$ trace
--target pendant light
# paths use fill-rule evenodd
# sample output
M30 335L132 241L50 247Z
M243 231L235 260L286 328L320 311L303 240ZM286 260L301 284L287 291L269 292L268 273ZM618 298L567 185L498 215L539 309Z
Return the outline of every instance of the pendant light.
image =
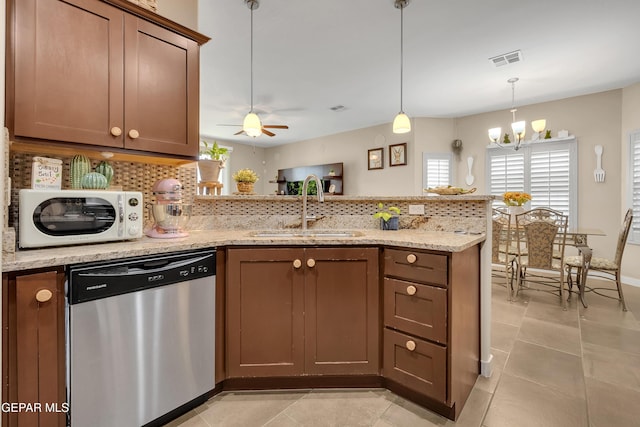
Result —
M524 120L520 121L516 121L516 117L515 114L517 110L515 107L515 83L520 79L516 77L508 79L508 81L512 87L512 107L510 111L512 114L512 121L511 126L516 144L512 145L505 136L505 141L501 142L499 141L502 129L499 127L489 129L488 134L491 141L503 148L512 148L517 151L520 147L526 132L526 123Z
M401 21L400 54L401 58L400 63L400 111L395 118L393 122L393 133L406 133L411 131L411 124L408 116L403 112L403 10L409 4L409 0L395 0L394 7L400 9L401 15Z
M243 129L246 134L252 137L256 137L262 134L262 124L257 114L253 110L253 11L259 7L259 0L245 0L246 5L251 11L251 31L250 36L251 40L250 44L251 52L251 83L250 87L251 99L251 108L249 113L245 117L243 123Z

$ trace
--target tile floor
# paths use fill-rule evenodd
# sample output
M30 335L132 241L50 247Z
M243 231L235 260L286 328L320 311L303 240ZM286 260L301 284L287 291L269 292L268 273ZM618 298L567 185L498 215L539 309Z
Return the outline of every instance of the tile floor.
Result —
M623 313L617 301L587 293L588 309L583 309L574 295L566 312L562 310L557 297L544 292L524 291L517 302L508 302L505 288L494 284L492 303L492 353L494 357L494 372L491 378L479 378L456 424L382 389L360 390L327 390L223 393L171 423L169 427L227 427L364 426L385 427L452 426L503 427L623 427L640 426L640 288L625 286L625 295L629 311Z

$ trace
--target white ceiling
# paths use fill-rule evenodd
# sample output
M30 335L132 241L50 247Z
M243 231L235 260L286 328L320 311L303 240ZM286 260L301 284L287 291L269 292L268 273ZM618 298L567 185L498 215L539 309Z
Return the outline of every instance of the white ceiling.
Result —
M264 124L288 124L290 130L276 130L276 137L232 136L239 128L217 126L221 124L240 124L250 107L250 11L242 0L205 0L199 2L199 31L213 38L201 48L201 133L213 138L263 146L273 146L391 122L400 109L400 11L393 6L394 0L260 0L260 7L254 11L254 108ZM511 87L506 81L511 77L519 77L515 92L516 105L524 105L624 87L640 81L640 0L413 0L404 11L404 109L410 117L456 117L511 108ZM523 62L496 68L487 58L520 49ZM329 107L344 105L345 111L333 112Z

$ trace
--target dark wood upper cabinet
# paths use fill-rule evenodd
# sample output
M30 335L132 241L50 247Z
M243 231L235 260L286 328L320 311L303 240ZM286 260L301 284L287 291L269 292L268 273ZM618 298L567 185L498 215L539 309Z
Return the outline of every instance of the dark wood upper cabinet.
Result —
M7 74L7 123L14 138L47 140L193 157L197 156L199 139L199 45L197 41L120 8L98 0L14 0L10 2L9 55Z

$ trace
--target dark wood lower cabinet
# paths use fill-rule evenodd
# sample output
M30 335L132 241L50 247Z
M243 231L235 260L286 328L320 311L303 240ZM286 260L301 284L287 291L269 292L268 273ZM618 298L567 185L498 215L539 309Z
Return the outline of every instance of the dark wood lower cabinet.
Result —
M64 274L61 269L51 271L3 274L3 378L2 401L6 403L17 403L32 404L32 410L2 412L2 426L52 426L60 427L66 425L65 405L65 343L64 320Z
M377 374L380 368L379 345L379 289L378 248L290 248L246 249L230 248L227 254L227 370L229 378L254 377L277 377L302 375Z

